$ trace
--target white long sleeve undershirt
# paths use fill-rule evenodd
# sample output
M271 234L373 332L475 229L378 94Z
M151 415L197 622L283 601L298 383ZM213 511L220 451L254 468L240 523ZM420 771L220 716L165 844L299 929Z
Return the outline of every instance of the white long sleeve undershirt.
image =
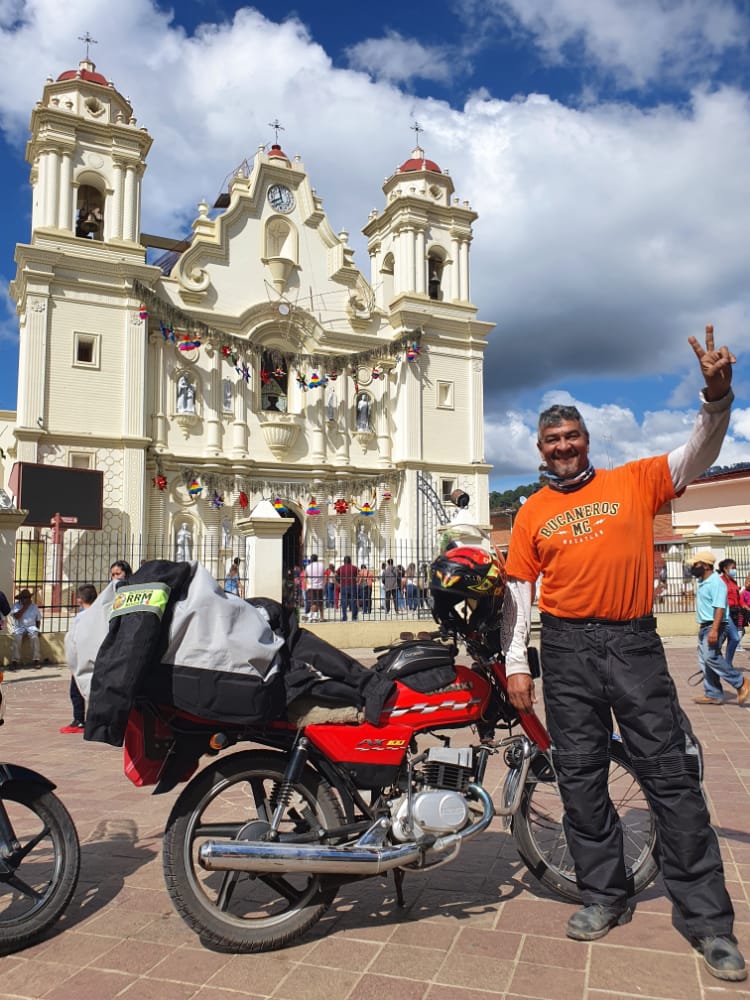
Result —
M734 397L731 390L719 400L707 401L701 391L702 406L696 417L690 436L686 442L667 455L668 464L676 495L713 464L719 454L729 423L731 407ZM530 633L533 583L511 577L508 580L503 610L502 644L506 660L506 675L529 673L527 650Z

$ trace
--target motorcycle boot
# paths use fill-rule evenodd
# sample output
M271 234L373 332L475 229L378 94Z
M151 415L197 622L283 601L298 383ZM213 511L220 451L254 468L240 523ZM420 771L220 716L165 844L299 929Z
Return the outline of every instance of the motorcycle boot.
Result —
M588 904L573 914L568 922L566 930L567 936L575 940L590 941L598 939L606 935L612 927L626 924L631 921L633 912L631 906L612 906L600 904Z
M745 961L733 937L721 935L720 936L701 938L697 944L697 948L701 953L707 969L713 976L719 979L731 981L744 981L747 977L747 970Z

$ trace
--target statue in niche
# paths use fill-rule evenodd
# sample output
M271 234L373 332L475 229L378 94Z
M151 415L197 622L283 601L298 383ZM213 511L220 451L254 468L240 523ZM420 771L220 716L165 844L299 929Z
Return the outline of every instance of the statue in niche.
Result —
M335 393L336 392L332 391L329 394L326 407L326 418L328 422L335 422L336 418L336 405L337 403Z
M226 517L222 522L222 549L227 549L231 548L231 525L229 520Z
M356 431L367 431L371 430L371 401L370 396L363 392L358 394L356 402Z
M357 528L356 535L356 541L357 563L359 567L364 564L369 566L370 547L371 548L368 532L363 523L360 523Z
M180 377L177 383L177 413L195 413L195 386L184 372Z
M223 408L224 412L232 412L232 385L230 379L224 379L222 383L223 395Z
M327 527L327 550L335 550L336 546L336 539L334 527L332 521L329 520Z
M193 537L189 526L186 522L181 525L176 534L175 538L176 556L175 554L176 561L192 561L192 555Z

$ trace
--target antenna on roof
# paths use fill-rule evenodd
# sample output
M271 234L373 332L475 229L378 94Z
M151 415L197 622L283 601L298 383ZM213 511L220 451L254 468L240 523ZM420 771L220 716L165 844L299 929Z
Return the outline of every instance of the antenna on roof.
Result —
M87 30L84 36L78 36L78 39L86 44L86 61L90 61L89 45L94 44L98 44L98 41L92 37Z

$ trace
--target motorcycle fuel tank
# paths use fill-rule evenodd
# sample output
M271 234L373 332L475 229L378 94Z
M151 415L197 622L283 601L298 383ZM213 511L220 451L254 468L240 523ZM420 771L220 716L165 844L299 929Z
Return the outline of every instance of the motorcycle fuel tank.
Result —
M412 736L419 731L469 725L480 720L490 698L490 685L484 678L465 666L457 665L455 682L433 692L418 692L397 681L396 695L387 702L377 724L315 724L306 727L305 733L314 745L331 759L345 766L360 787L374 787L386 785L394 781L401 767Z

